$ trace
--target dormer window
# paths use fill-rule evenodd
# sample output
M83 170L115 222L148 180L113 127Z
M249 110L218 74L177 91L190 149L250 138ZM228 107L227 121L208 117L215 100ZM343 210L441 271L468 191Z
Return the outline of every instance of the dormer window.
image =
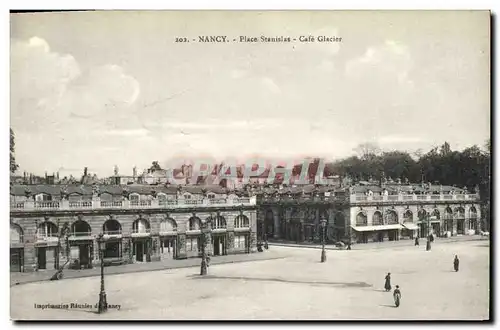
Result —
M38 201L50 201L52 200L52 196L48 194L42 193L35 196L37 202Z
M215 194L209 194L207 195L208 199L215 199Z
M183 198L187 200L191 199L191 195L187 194L186 194L182 197L185 197Z

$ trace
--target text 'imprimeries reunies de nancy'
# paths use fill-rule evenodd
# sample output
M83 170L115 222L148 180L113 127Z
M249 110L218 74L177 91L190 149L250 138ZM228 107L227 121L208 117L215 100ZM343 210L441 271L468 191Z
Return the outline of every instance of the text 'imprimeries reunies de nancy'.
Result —
M86 303L75 303L47 304L39 304L35 303L34 306L35 309L43 309L41 310L50 309L90 309L95 308L95 309L99 308L97 303L92 304ZM119 310L121 309L121 305L112 304L108 304L107 307L109 309L115 309Z

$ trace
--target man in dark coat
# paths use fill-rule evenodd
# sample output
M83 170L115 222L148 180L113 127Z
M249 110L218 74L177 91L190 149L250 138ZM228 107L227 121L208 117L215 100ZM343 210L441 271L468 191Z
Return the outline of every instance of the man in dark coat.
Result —
M418 235L415 239L415 246L419 246L419 238Z
M459 269L459 260L457 255L455 255L454 262L453 261L454 267L454 269L457 273Z

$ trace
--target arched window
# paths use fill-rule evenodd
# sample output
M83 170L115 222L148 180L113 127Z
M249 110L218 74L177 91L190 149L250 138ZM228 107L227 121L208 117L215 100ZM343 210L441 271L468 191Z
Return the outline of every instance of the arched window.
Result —
M116 220L112 219L108 219L103 225L103 233L106 235L120 235L122 232L121 224Z
M427 214L426 210L422 209L421 208L418 212L418 217L419 221L425 221L426 219Z
M404 214L404 220L405 224L407 222L413 222L413 214L411 210L406 210Z
M149 233L150 231L150 225L148 220L140 218L135 221L134 220L132 231L134 233Z
M455 214L457 219L464 219L465 217L465 211L463 207L458 207L457 209L456 207Z
M71 235L74 236L90 236L91 234L91 229L90 225L86 222L82 220L76 220L71 226Z
M225 229L227 226L224 217L220 216L216 216L212 218L212 220L211 225L212 229Z
M388 210L386 213L386 223L389 224L398 224L398 217L397 213L393 210Z
M383 219L382 215L380 211L375 211L372 218L372 225L375 226L379 225L383 225Z
M163 220L162 220L160 224L160 232L173 232L177 231L177 225L174 219L168 218Z
M367 224L367 217L365 213L361 212L359 212L356 217L356 226L366 226Z
M244 215L240 215L235 218L234 228L246 228L250 226L248 217Z
M189 230L201 230L201 220L199 218L195 217L191 217L189 220Z
M19 225L11 223L10 226L10 243L23 243L23 231L21 227Z
M53 223L49 221L45 221L38 226L38 229L37 234L38 238L58 237L58 230L57 226Z
M444 215L444 219L449 220L447 219L452 219L453 217L453 213L450 207L447 207L445 210Z
M475 207L473 206L472 206L469 211L469 217L472 219L476 219L477 217L477 211Z

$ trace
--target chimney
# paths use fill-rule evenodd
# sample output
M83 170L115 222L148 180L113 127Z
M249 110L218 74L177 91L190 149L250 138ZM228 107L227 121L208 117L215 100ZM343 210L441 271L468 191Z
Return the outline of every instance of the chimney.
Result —
M56 172L56 177L58 181L59 179L59 172L60 171Z
M88 169L87 167L84 167L84 175L86 178Z
M137 167L134 166L133 169L133 178L136 179L137 175Z

